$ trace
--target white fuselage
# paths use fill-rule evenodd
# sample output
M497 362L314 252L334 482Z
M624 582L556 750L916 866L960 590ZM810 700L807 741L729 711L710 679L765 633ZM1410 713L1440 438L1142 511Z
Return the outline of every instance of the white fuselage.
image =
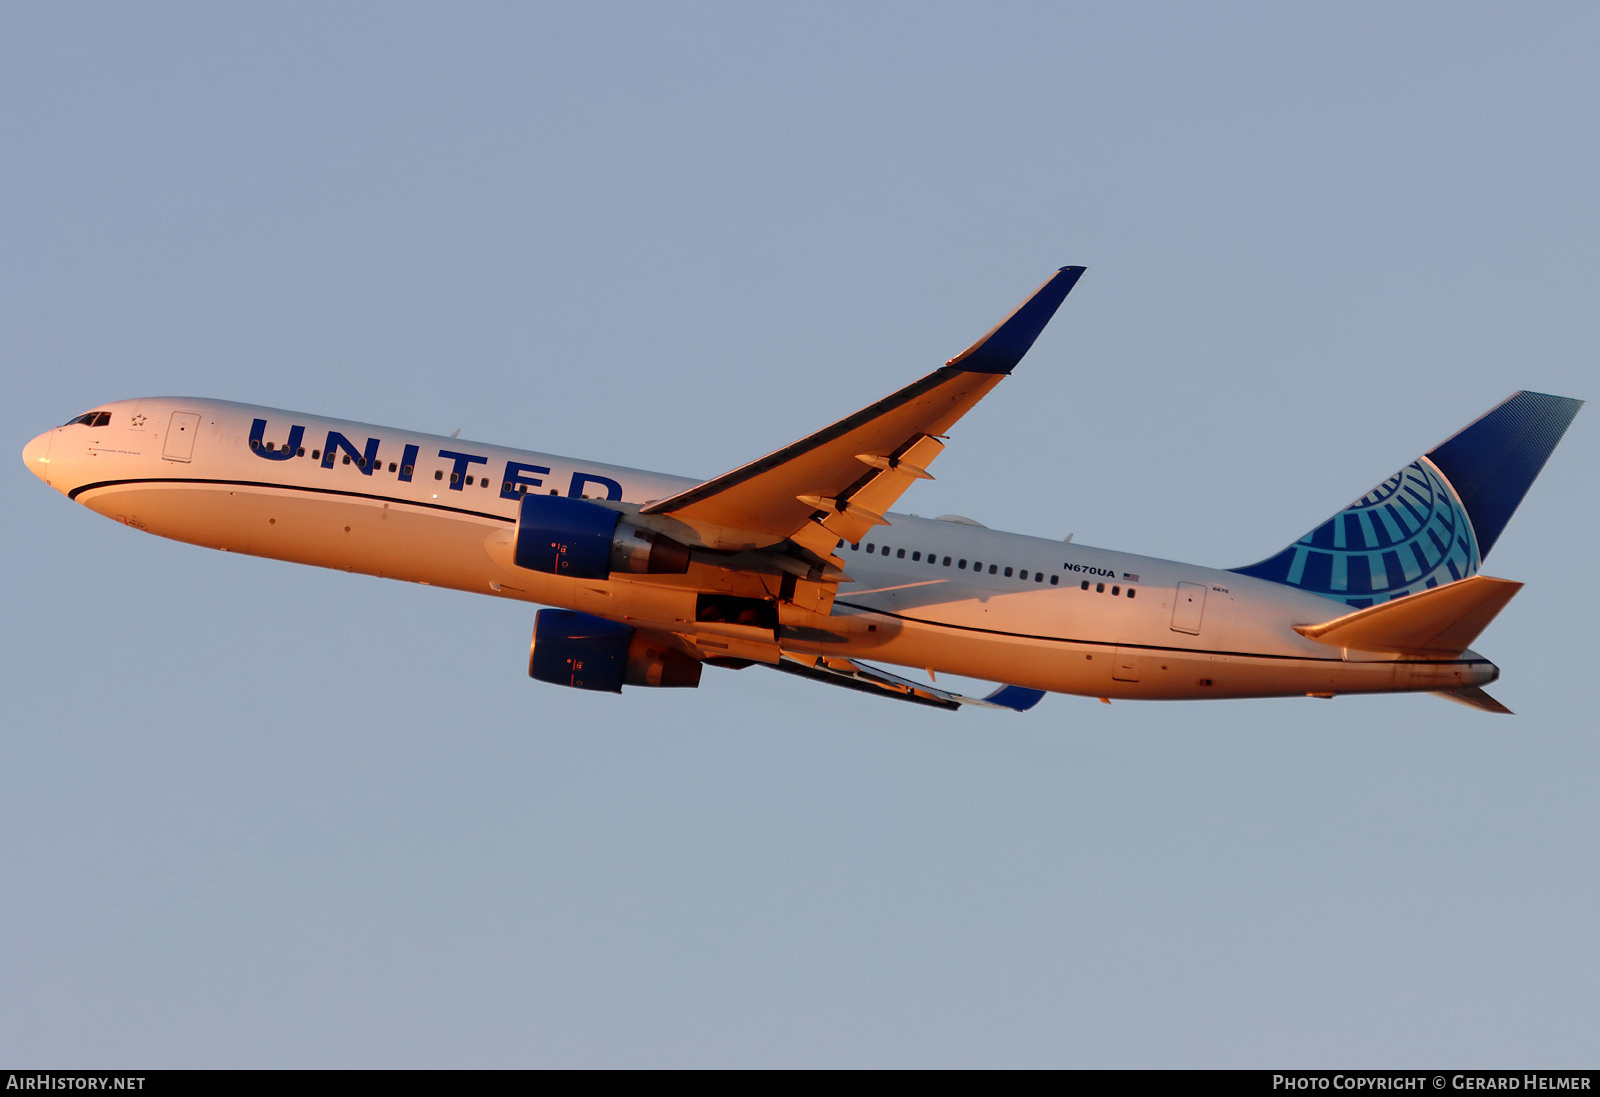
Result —
M41 434L24 452L31 469L51 486L97 512L141 530L203 546L563 607L665 631L698 633L702 652L761 658L763 646L799 654L852 656L1047 690L1108 698L1168 699L1445 690L1494 681L1497 668L1470 650L1453 659L1429 660L1341 650L1300 636L1292 626L1320 623L1349 611L1339 602L1241 574L937 520L898 515L856 544L838 548L850 580L840 584L825 627L780 628L776 639L751 638L750 630L695 622L693 591L776 598L781 577L738 556L697 553L688 574L575 579L516 567L509 545L524 492L593 497L637 506L691 487L696 480L224 401L159 398L107 403L107 425L70 424Z

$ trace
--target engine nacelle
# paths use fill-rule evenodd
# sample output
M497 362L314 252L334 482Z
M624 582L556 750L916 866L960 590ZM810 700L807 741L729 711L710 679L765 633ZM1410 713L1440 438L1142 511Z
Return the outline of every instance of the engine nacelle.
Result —
M620 692L623 685L698 688L703 664L678 650L640 634L635 628L581 612L548 609L538 611L530 649L529 676L537 680L587 690Z
M616 571L638 574L684 574L689 565L689 549L675 540L637 525L619 512L587 500L558 496L527 494L521 501L514 545L514 561L518 567L575 578L604 579Z

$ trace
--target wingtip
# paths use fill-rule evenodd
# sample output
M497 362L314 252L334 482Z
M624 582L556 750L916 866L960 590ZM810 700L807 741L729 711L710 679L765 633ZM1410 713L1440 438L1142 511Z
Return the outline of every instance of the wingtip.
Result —
M1024 713L1037 705L1044 695L1043 691L1012 685L1003 685L982 699L992 705Z
M1068 266L1061 268L1001 322L964 351L945 363L969 372L1009 374L1026 354L1087 268L1080 266Z

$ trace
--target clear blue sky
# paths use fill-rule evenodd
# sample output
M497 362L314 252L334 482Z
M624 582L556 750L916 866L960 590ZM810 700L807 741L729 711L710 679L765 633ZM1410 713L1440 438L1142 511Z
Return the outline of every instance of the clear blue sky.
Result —
M1146 705L1051 696L1029 715L929 712L752 670L708 672L702 690L587 696L526 680L527 606L190 548L119 527L50 493L16 458L27 438L103 400L172 393L244 400L693 475L715 475L868 403L958 352L1061 264L1091 269L1021 368L966 420L904 509L1225 567L1266 556L1518 388L1596 397L1598 15L1592 4L198 5L6 4L0 15L0 360L5 366L5 720L0 739L0 1062L38 1066L995 1065L1592 1065L1600 1023L1594 674L1596 409L1583 412L1491 556L1488 572L1529 583L1478 645L1503 668L1501 720L1423 696Z

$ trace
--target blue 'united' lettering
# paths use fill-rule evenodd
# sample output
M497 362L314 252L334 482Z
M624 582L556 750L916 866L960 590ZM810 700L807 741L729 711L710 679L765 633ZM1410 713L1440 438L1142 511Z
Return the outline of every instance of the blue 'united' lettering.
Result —
M249 438L249 445L252 452L265 459L280 461L290 459L296 455L302 443L305 428L300 425L291 425L287 442L281 449L275 448L269 450L264 443L264 434L267 423L265 419L255 418L253 422Z
M377 459L382 439L367 437L361 450L339 430L329 430L318 462L322 468L333 468L341 452L368 477L383 466ZM550 467L517 460L506 460L499 496L504 500L517 500L531 489L543 488L552 471ZM306 427L291 423L286 443L269 447L264 438L269 425L267 419L255 418L252 423L248 441L251 451L263 459L282 461L298 456L303 444ZM625 491L618 480L596 473L575 470L570 476L566 494L573 498L603 498L610 501L621 501ZM489 465L489 457L441 448L437 455L451 463L449 490L464 491L467 470L474 465ZM401 460L393 470L401 482L413 482L420 451L418 444L403 444ZM1109 576L1112 572L1068 564L1072 568Z

